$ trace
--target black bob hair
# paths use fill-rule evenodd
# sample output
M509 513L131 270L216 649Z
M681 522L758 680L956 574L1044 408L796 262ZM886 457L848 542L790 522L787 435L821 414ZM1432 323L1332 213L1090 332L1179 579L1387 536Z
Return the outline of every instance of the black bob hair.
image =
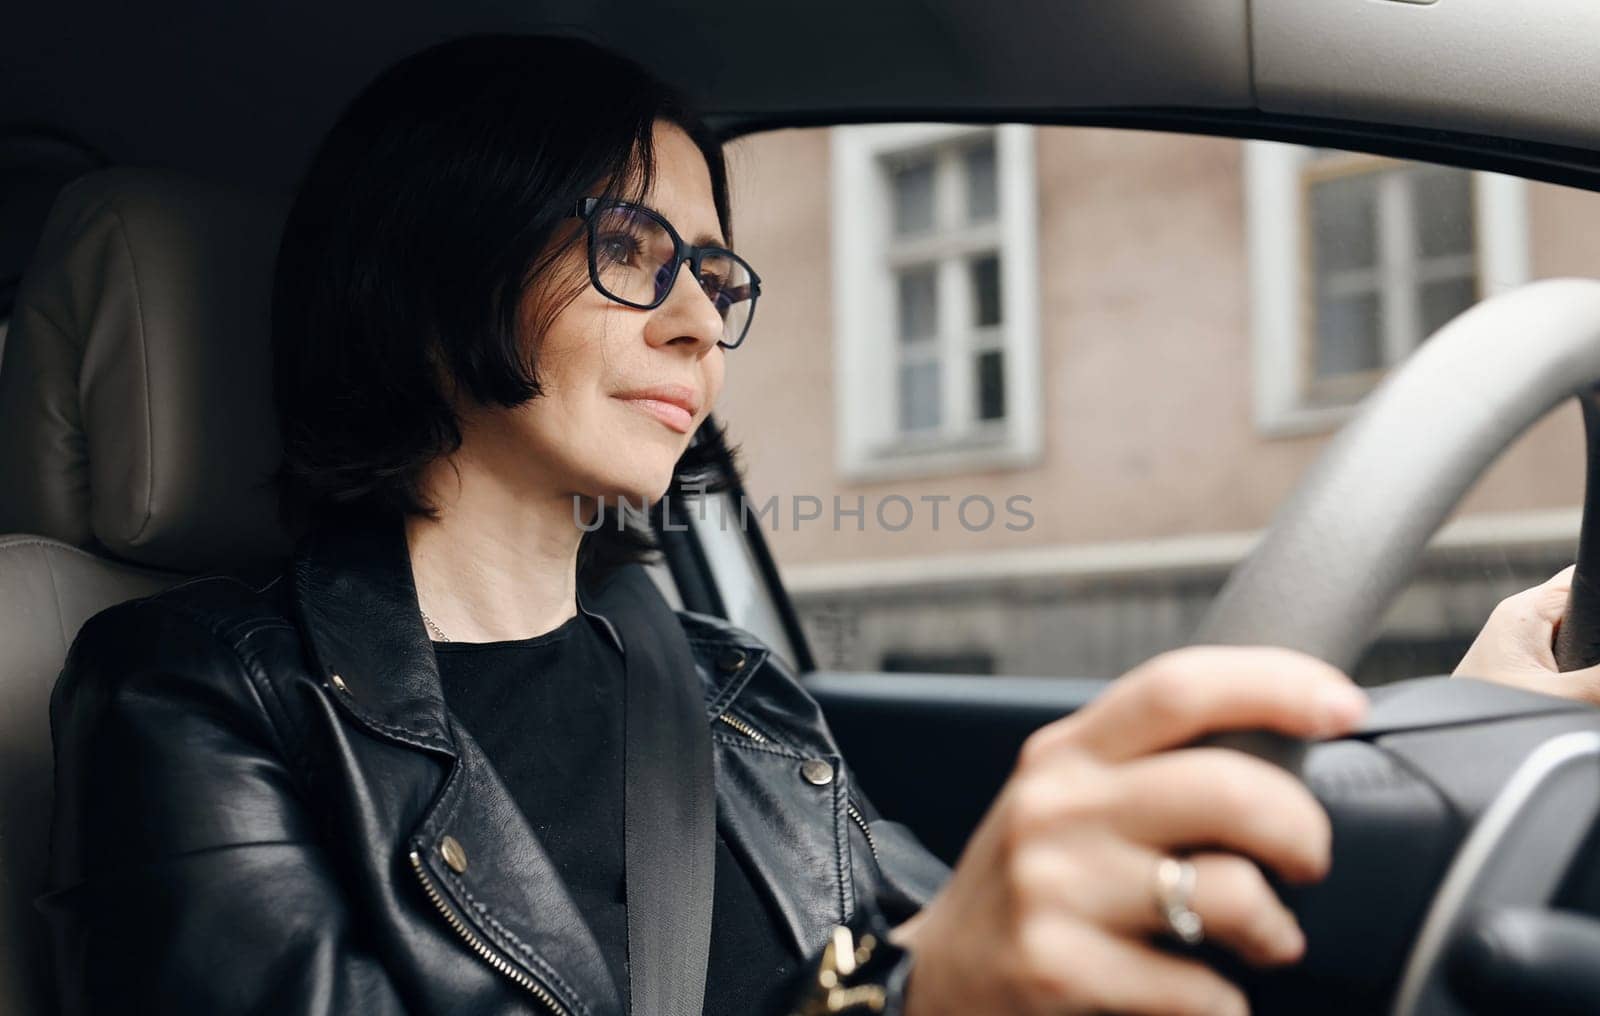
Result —
M551 277L571 243L551 246L579 199L601 182L608 196L642 197L654 176L653 127L658 119L681 127L706 157L720 226L732 242L728 189L721 144L681 96L639 66L587 42L555 37L472 36L434 46L389 68L359 94L327 134L308 168L288 217L277 257L272 308L275 395L284 455L278 478L283 521L298 534L324 510L350 508L411 515L436 515L419 484L424 466L460 447L461 434L448 391L483 405L514 407L539 396L537 336L588 283L587 276ZM612 514L584 536L578 561L585 578L649 556L655 541L639 519L619 519ZM668 497L725 488L734 480L722 432L705 425L676 467ZM518 342L519 302L533 281L556 282L534 320L532 343Z

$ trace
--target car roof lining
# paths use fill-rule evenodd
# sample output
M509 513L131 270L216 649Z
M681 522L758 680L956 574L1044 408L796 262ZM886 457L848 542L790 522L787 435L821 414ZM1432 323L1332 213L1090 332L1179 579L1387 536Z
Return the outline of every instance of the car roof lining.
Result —
M1549 96L1533 74L1522 92L1495 78L1495 94L1476 105L1403 88L1407 66L1383 67L1386 88L1370 95L1338 70L1379 44L1368 36L1381 32L1393 53L1436 30L1464 40L1490 30L1505 56L1496 67L1451 65L1447 53L1416 61L1419 81L1454 81L1470 100L1485 76L1505 78L1590 22L1600 29L1600 7L1589 0L1545 0L1538 23L1493 4L1306 4L1301 0L1121 0L1106 5L1014 0L1002 9L961 0L815 0L805 5L606 0L461 0L448 6L415 0L234 4L178 0L156 18L145 8L106 3L17 5L5 17L8 45L0 56L0 135L42 128L69 135L120 164L163 166L275 191L292 187L314 145L348 99L381 67L434 41L479 31L554 32L588 38L632 56L691 92L725 136L787 126L918 120L1095 124L1306 141L1470 165L1600 189L1600 93ZM1287 59L1315 38L1330 38L1330 60Z
M1091 105L1175 105L1242 109L1250 106L1248 38L1244 0L1120 0L1114 4L1063 4L1055 0L1016 0L1011 18L962 0L818 0L809 4L644 3L621 0L461 0L448 6L411 0L242 5L181 0L157 19L147 9L104 3L14 5L5 16L7 45L0 57L0 124L46 125L69 132L125 163L169 166L256 184L290 185L340 108L378 71L400 57L443 39L481 31L551 32L590 39L631 56L687 90L707 113L727 117L849 116L858 109L918 106L974 115L988 109Z

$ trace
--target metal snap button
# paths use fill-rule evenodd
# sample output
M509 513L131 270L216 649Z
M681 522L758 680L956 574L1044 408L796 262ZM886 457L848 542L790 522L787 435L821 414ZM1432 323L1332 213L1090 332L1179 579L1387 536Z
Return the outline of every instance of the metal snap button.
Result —
M718 662L719 668L725 672L732 673L738 671L747 661L747 654L741 649L733 648L724 652Z
M463 847L453 836L445 835L440 842L439 847L440 854L447 865L458 874L463 873L467 867L467 858Z
M331 675L330 680L335 689L344 694L350 694L350 690L340 675L336 673Z
M831 783L834 777L833 766L823 759L808 759L802 763L800 769L802 777L809 783L816 786L825 786Z

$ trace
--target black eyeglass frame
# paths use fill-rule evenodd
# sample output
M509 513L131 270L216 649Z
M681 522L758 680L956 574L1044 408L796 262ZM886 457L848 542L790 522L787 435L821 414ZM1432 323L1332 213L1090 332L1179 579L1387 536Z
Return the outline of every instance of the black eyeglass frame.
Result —
M742 331L733 341L718 339L718 345L731 350L742 344L749 332L760 291L760 277L743 257L726 248L711 246L696 246L685 243L673 226L655 210L637 203L621 200L586 197L579 199L572 215L585 223L588 268L592 286L605 297L623 305L642 310L650 310L659 307L671 293L681 272L681 266L687 261L695 278L699 280L702 261L706 256L714 254L736 261L749 274L750 306ZM640 303L621 298L606 288L601 281L596 254L595 213L602 209L620 208L647 216L661 226L673 242L674 252L668 285L650 303Z

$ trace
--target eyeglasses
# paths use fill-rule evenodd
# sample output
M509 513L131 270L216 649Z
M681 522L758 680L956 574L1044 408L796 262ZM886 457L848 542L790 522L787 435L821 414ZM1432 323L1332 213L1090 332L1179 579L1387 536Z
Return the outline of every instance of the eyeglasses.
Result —
M664 303L680 273L680 266L685 262L723 321L723 332L718 344L727 349L736 348L746 337L760 290L760 279L744 259L724 248L686 245L667 220L651 209L634 203L589 197L580 199L573 214L586 222L589 272L592 284L604 297L637 309L653 309Z

